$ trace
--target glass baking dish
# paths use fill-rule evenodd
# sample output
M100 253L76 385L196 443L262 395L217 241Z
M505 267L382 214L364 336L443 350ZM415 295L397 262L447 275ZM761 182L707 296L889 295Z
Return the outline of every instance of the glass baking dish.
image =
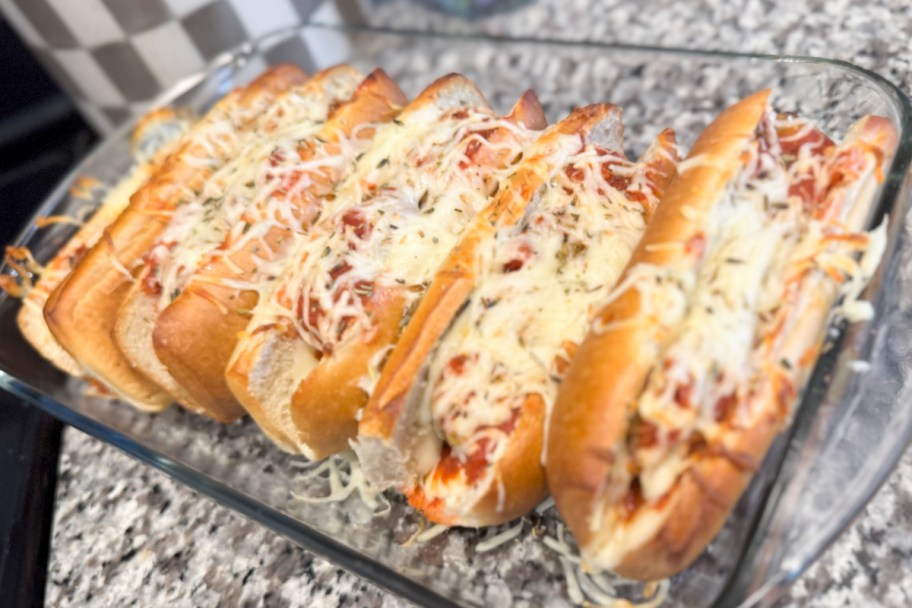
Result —
M657 590L668 595L663 605L722 606L769 604L849 525L899 460L912 432L909 365L912 360L912 240L906 220L910 197L907 175L912 153L910 102L893 85L876 75L844 63L809 58L745 55L587 43L426 34L312 25L271 35L218 58L208 72L184 81L160 101L202 111L233 86L247 82L267 65L292 60L311 71L344 60L366 71L380 65L412 96L445 72L461 72L475 81L498 110L506 111L525 88L535 88L551 121L578 105L607 100L624 107L628 150L639 154L662 127L673 127L686 147L722 108L760 87L775 87L777 107L813 118L829 132L841 136L851 122L870 112L888 117L902 135L897 154L881 188L876 222L888 215L889 241L885 261L866 294L877 310L875 321L852 325L835 338L816 369L791 428L774 445L767 460L720 535L693 566ZM486 530L454 530L435 536L433 529L416 538L424 523L400 498L351 495L341 501L322 503L299 499L328 494L330 484L352 482L345 457L321 467L283 453L262 436L249 419L226 427L175 408L157 415L142 414L123 404L87 395L83 383L67 378L42 361L22 339L14 323L18 301L0 295L0 385L70 424L115 446L347 569L418 603L434 605L569 605L582 599L603 604L611 594L643 601L658 591L610 576L590 577L574 568L557 514L546 504L520 522ZM104 142L56 189L35 215L80 213L80 207L99 203L70 196L70 187L78 176L91 176L110 186L128 169L128 126ZM72 226L57 224L39 231L30 226L18 238L45 262L73 231ZM505 531L519 534L490 550L488 540Z

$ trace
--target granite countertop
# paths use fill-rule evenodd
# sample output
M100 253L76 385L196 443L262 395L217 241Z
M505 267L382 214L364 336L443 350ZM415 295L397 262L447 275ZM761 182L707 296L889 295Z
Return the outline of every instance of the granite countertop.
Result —
M70 428L64 435L46 598L50 605L290 606L406 606L406 602L342 570L96 440ZM369 16L370 24L437 29L475 28L494 34L571 37L645 44L817 55L847 60L879 73L912 91L910 36L912 32L912 5L900 0L869 6L847 0L748 1L744 2L659 0L651 3L610 0L600 2L545 0L510 14L497 16L468 25L417 8L401 0L381 3ZM792 588L782 605L839 606L912 606L912 451L906 457L858 520Z

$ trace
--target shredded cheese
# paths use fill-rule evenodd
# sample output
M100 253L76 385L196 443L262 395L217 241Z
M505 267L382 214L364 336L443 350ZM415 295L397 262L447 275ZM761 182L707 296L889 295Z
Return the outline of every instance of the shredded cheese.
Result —
M662 605L667 600L670 581L666 579L644 584L641 592L642 600L636 601L619 597L631 593L629 587L630 581L613 574L596 569L582 559L577 548L569 543L565 535L563 523L558 522L555 536L546 535L541 537L542 543L557 555L563 569L569 599L577 605L592 606L603 606L609 608L655 608Z
M525 524L521 521L514 525L498 533L493 536L482 541L475 545L475 552L479 554L489 552L503 545L520 536Z
M342 342L365 342L375 330L367 309L375 295L397 293L407 306L417 298L472 216L486 203L488 190L510 169L510 162L532 136L531 132L490 114L487 110L476 108L444 111L428 108L401 121L377 128L374 142L327 204L322 218L299 243L293 256L300 262L289 266L276 285L267 303L259 308L253 322L259 325L285 318L297 331L302 340L318 353L330 355ZM364 385L370 389L370 379Z
M643 178L661 158L657 145L640 164L628 161L621 153L587 145L580 149L579 135L567 135L548 160L550 172L545 181L547 187L530 203L519 225L499 231L491 241L481 245L475 290L440 342L431 361L426 406L430 408L436 433L445 440L454 456L464 463L477 458L480 451L486 463L495 463L506 450L514 423L528 398L542 400L548 421L564 369L587 331L589 321L602 306L640 238L648 217L658 202L655 185ZM430 500L440 499L454 515L468 509L496 483L499 505L507 499L496 467L487 467L480 477L462 473L455 478L430 473L423 482L423 490Z
M585 598L579 585L578 579L576 575L577 571L569 560L564 557L559 557L562 566L567 587L568 596L573 603L579 605L583 604Z
M835 322L844 319L850 323L871 320L875 314L871 303L860 299L861 294L876 270L885 251L887 239L886 230L889 218L885 217L881 224L876 228L868 233L868 243L862 254L861 260L857 267L840 287L841 302L832 312L832 317Z
M420 544L425 543L445 533L451 529L447 526L441 525L435 525L415 535L414 542Z
M800 370L814 363L788 342L804 310L817 305L826 292L839 290L844 302L835 314L857 319L869 317L871 305L856 300L881 258L886 237L883 226L868 234L851 232L844 223L857 214L855 202L867 200L878 169L877 155L868 152L859 163L859 144L851 138L838 147L807 123L790 117L775 123L770 115L742 155L743 168L735 174L721 200L712 206L703 230L686 243L687 254L661 270L644 264L634 269L616 290L617 297L635 288L641 297L640 318L656 320L657 334L666 336L644 389L635 403L629 469L635 471L642 507L622 518L619 501L608 501L592 517L592 531L599 535L594 561L601 567L613 567L629 552L648 540L664 521L668 511L658 506L690 464L692 439L718 446L728 428L748 428L762 411L755 396L772 392L777 399L787 398L786 408L794 405ZM666 301L679 302L670 315ZM657 307L653 301L657 290L663 304ZM612 332L611 323L594 329ZM678 276L678 280L667 280L668 271Z
M346 452L321 461L302 463L303 470L297 478L298 483L318 479L325 479L328 486L328 493L316 496L290 490L290 494L294 500L311 504L321 504L341 502L356 493L364 504L369 508L374 516L380 516L390 512L391 505L386 497L371 486L353 453Z
M217 141L208 140L207 155L201 166L215 170L200 192L176 210L169 224L152 249L147 261L148 268L160 290L158 307L163 308L179 294L204 263L215 257L228 256L245 248L252 239L261 239L267 230L274 226L289 227L313 218L302 218L295 205L296 196L310 185L316 172L341 166L345 160L339 155L321 156L311 159L301 159L301 152L306 142L318 146L314 139L338 94L348 96L355 84L347 88L325 90L305 85L294 89L279 97L279 103L258 118L253 128L235 136L236 143L217 149ZM229 148L240 149L227 164L220 164ZM254 276L243 287L258 289L262 283ZM271 251L267 250L261 259L268 258ZM248 210L252 211L249 218L244 218Z
M850 360L847 365L850 370L856 373L860 374L864 374L869 372L871 368L871 363L867 361L861 360Z

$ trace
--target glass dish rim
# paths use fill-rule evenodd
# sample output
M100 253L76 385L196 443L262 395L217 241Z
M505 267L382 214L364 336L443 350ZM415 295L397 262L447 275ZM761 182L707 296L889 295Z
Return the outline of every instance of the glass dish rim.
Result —
M460 605L441 594L315 529L220 482L201 475L192 467L147 447L124 434L66 406L19 379L0 365L0 387L32 403L66 423L121 450L127 454L266 527L339 566L409 600L422 604L454 606ZM828 66L859 76L882 91L898 113L899 139L895 155L884 180L879 201L896 201L912 162L912 100L898 87L880 74L843 60L801 55L784 55L582 40L429 31L314 22L276 30L240 44L210 60L204 69L181 80L154 100L151 107L166 105L225 68L253 54L254 50L282 37L299 32L322 31L446 40L604 49L611 52L653 54L674 57L682 56ZM131 119L102 139L86 157L70 171L35 210L31 219L16 236L16 244L24 243L37 229L34 220L59 203L71 184L96 157L105 154L108 148L129 135L136 122ZM792 583L838 537L838 533L821 545L819 549L792 569L782 569L756 591L742 599L749 604L783 582ZM891 465L883 469L872 484L873 494L840 517L838 528L842 530L858 515L895 468L898 456ZM901 433L907 445L912 438L912 423ZM717 601L725 597L730 581L723 588ZM747 555L743 550L737 559L740 563ZM0 293L0 304L9 297ZM756 531L747 535L749 543Z

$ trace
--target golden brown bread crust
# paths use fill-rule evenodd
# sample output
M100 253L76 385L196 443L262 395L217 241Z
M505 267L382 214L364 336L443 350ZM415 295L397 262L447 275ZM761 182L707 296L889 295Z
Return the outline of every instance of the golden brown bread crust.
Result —
M200 341L199 332L207 320L218 320L221 310L234 310L242 306L228 297L224 307L214 298L201 302L202 312L185 303L169 315L169 331L156 337L155 333L162 306L159 295L148 293L145 282L150 270L149 266L139 274L139 279L120 307L115 334L119 347L134 366L158 384L180 404L198 414L207 415L223 422L230 422L243 415L243 410L233 397L222 379L224 365L214 373L214 381L192 373L195 365L217 367L219 356L229 357L233 344L226 344L219 335L209 341ZM257 117L254 125L255 139L293 125L299 110L310 113L318 111L323 120L332 108L342 97L347 97L361 76L355 68L340 64L323 71L299 86L290 87L277 97L275 106ZM193 350L191 360L175 358L173 352L187 346ZM179 379L170 371L158 351L162 351L184 377ZM233 268L224 257L214 257L224 267ZM172 252L163 262L169 262L176 253ZM231 198L230 190L222 193ZM239 150L242 155L248 152Z
M271 439L288 451L312 455L310 448L304 441L291 420L286 422L288 428L272 418L281 414L273 410L280 410L290 418L292 406L292 398L298 387L316 366L315 354L311 352L312 364L301 370L297 364L288 365L287 361L277 363L268 359L276 353L283 353L283 359L292 358L294 353L303 349L310 352L309 347L286 326L273 323L257 327L254 319L238 343L225 372L226 381L233 394L250 411L260 416L261 426ZM410 116L434 107L441 111L445 108L486 103L480 91L470 82L458 74L450 74L437 80L405 107L399 115L398 120L408 122ZM254 384L262 388L263 379L277 374L273 368L282 364L285 368L281 383L293 382L293 386L288 388L288 403L284 403L284 391L272 391L269 396L264 395ZM332 372L319 375L314 378L335 378L336 370L334 364ZM331 399L335 387L331 385L326 395ZM267 398L276 400L271 408L266 405ZM344 427L349 421L344 418L340 424Z
M142 409L161 410L170 404L171 398L146 377L132 368L117 346L113 333L118 309L133 282L123 271L132 272L165 226L176 203L186 189L199 190L210 171L184 162L184 158L199 153L200 144L194 143L193 136L211 127L212 122L233 116L242 123L247 122L278 93L304 78L303 72L291 66L280 66L269 71L247 87L228 94L184 138L184 144L166 160L155 176L134 194L128 207L106 231L103 237L87 254L62 284L51 294L44 312L49 328L61 345L84 367L115 390L119 395Z
M627 412L624 405L633 401L640 392L666 338L658 324L639 323L635 325L626 324L600 334L591 333L580 346L568 370L552 414L547 451L547 467L550 490L563 517L583 547L592 539L590 521L619 458L613 449L626 434L628 426ZM685 242L702 229L707 214L721 196L737 168L737 159L754 132L766 109L769 92L763 90L722 113L697 140L688 158L702 157L709 162L683 169L667 190L618 284L622 284L630 269L641 263L664 265L693 262L675 250L650 248L651 243ZM630 288L598 314L604 324L635 318L640 309L639 291ZM693 209L692 213L682 214L684 205Z
M82 377L85 371L59 344L51 333L44 318L43 309L50 294L72 270L88 248L97 242L105 228L121 213L128 203L130 195L143 185L161 164L176 144L182 128L190 124L189 114L168 108L159 108L144 115L134 128L131 147L137 162L123 179L105 194L101 205L44 267L36 284L23 298L22 306L17 316L17 323L23 335L41 355L59 369L72 376Z
M398 341L401 331L400 325L405 314L406 298L384 293L381 298L372 298L370 306L374 329L367 341L351 341L337 349L320 363L301 384L295 393L292 405L293 419L303 437L311 437L323 445L316 453L326 455L348 448L348 441L357 435L358 425L354 415L368 402L368 394L357 386L361 378L368 374L370 361L382 350L390 347ZM532 129L542 127L546 121L536 95L527 90L519 99L506 119ZM434 82L420 97L450 96L448 89L460 90L465 87L465 79L451 75ZM422 318L422 324L427 325L429 320ZM435 325L436 331L442 331L441 326ZM327 418L326 412L335 412ZM317 416L318 411L324 414Z
M505 119L516 124L521 125L530 130L539 131L545 129L548 125L542 106L534 90L530 89L523 92Z
M138 119L131 137L131 150L134 155L143 152L149 138L155 138L162 128L178 122L192 120L189 112L168 107L159 107L148 112ZM160 157L159 161L164 160Z
M43 317L43 301L47 301L45 297L38 298L37 295L23 299L22 306L16 318L19 329L28 342L33 346L38 353L58 369L67 374L78 378L84 375L83 369L57 342L50 333Z
M837 292L831 281L819 280L809 281L802 290L814 300L804 311L782 354L786 359L806 361L787 374L772 372L753 401L761 413L748 428L731 427L726 433L723 446L709 445L695 456L695 461L676 485L665 508L668 513L667 521L647 543L625 556L615 570L624 576L641 580L658 580L686 568L695 560L723 526L727 517L748 485L773 441L786 423L782 413L789 403L782 403L782 395L792 395L791 387L801 386L812 370L825 336L825 323Z
M253 320L238 343L225 372L226 381L233 394L250 411L258 412L263 422L262 427L277 444L289 451L313 455L297 429L286 429L272 417L281 415L277 412L269 413L265 402L268 398L275 400L274 408L291 417L292 397L316 364L315 359L310 366L300 367L293 353L302 349L310 352L309 348L289 327L272 323L257 327ZM437 80L406 106L398 116L398 120L408 122L410 116L434 107L441 111L447 108L486 103L482 94L471 82L457 74L450 74ZM335 378L336 371L332 372L314 378ZM349 422L344 417L340 423L344 428ZM284 403L284 392L287 388L288 402ZM333 392L332 385L327 394L332 398ZM289 427L294 426L293 421L288 421ZM293 383L291 387L284 386L289 382Z
M544 439L545 403L539 394L527 396L521 407L517 426L510 435L509 441L503 457L495 465L495 474L503 484L502 488L495 482L463 519L464 525L479 526L494 525L506 522L527 514L548 495L544 469L540 463Z
M199 374L199 369L214 369L220 371L218 378L223 378L224 362L230 358L236 343L236 336L245 329L248 320L242 315L224 315L224 310L217 300L204 297L178 298L158 316L153 334L153 344L156 355L187 394L186 405L195 412L225 423L230 423L242 417L246 412L222 382L212 384L208 375ZM232 303L240 309L250 309L256 302L256 292L240 292ZM206 340L187 329L198 327L211 328L214 319L219 320L217 339ZM198 339L199 347L194 347L188 338ZM195 356L195 361L184 358L188 351Z
M719 531L750 481L754 471L738 467L728 456L708 455L701 459L682 476L670 494L670 501L664 508L669 514L665 523L648 542L624 556L623 561L613 569L623 576L644 581L660 580L684 569L694 561ZM745 451L743 457L751 456L759 462L782 426L776 416L766 415L739 440Z
M494 237L495 231L509 229L519 221L551 171L553 157L568 135L579 136L579 145L590 139L590 131L619 123L619 110L608 104L597 104L578 109L539 138L526 153L515 174L504 184L495 200L474 219L437 273L384 367L380 380L364 412L359 428L359 442L373 441L393 447L392 453L408 458L408 446L398 444L397 437L405 436L400 427L413 424L402 417L417 415L405 410L429 357L476 285L480 248ZM411 504L423 511L432 522L448 525L483 526L509 521L527 512L542 500L547 493L543 468L540 463L544 433L545 405L540 394L527 396L519 410L520 415L516 428L511 432L504 454L494 465L494 476L503 484L493 483L468 511L452 514L443 500L428 500L420 484L405 490ZM399 466L409 467L408 461Z
M721 444L709 445L697 455L697 461L682 479L672 494L673 502L668 508L670 514L666 523L648 543L627 555L617 569L620 574L642 580L654 580L666 577L689 566L724 525L727 517L748 485L773 441L788 421L785 413L812 372L824 341L830 310L838 295L837 285L819 270L805 277L799 288L800 293L791 304L790 316L797 316L777 353L777 357L799 363L786 370L777 364L763 376L761 388L752 398L752 409L759 411L757 418L748 428L733 426L726 431ZM869 116L854 126L847 139L857 141L878 158L878 166L882 167L896 145L896 133L889 121L883 117ZM844 209L845 196L857 196L846 219L849 231L862 230L867 222L874 199L875 178L871 178L853 193L841 188L831 192L835 206Z
M182 293L158 315L152 337L155 354L174 379L185 388L193 404L207 415L222 421L231 420L241 417L245 411L225 382L224 371L237 343L238 336L246 328L250 315L244 312L252 309L258 301L257 292L240 290L225 286L191 281ZM221 261L211 269L215 272L232 271Z
M316 454L303 438L325 436L324 440L317 439L321 455L331 446L334 451L348 447L340 437L351 438L357 425L354 416L366 399L363 389L356 386L367 373L368 363L379 350L388 346L398 334L398 326L404 311L396 290L375 289L365 306L372 310L379 333L368 337L367 342L344 342L331 353L303 370L286 358L279 365L294 367L291 375L298 375L289 394L287 406L274 404L264 409L280 409L302 425L294 431L299 441L296 450L311 455ZM282 338L290 329L284 326L254 327L247 327L246 337L240 341L226 372L229 386L241 400L263 400L252 387L253 376L259 376L262 385L263 376L278 377L278 373L263 373L265 353L280 347L289 358L295 338ZM417 125L426 122L426 112L431 111L438 115L450 110L487 106L487 102L474 84L458 74L450 74L439 79L430 85L400 113L397 120L407 126L413 120ZM311 359L320 356L299 339L302 349L309 351ZM320 415L303 413L320 411ZM535 96L526 95L527 101ZM281 394L273 390L272 395Z
M403 290L377 288L366 309L372 314L374 330L368 339L352 347L342 348L323 358L313 371L301 382L292 399L291 414L301 442L309 446L315 458L322 458L349 448L348 441L357 435L356 413L367 402L367 395L359 385L361 378L365 375L371 360L378 352L395 342L399 334L399 325L405 311L406 295Z
M23 335L42 356L64 372L77 377L81 377L85 374L82 368L59 344L51 334L43 315L43 309L51 292L65 279L84 250L98 240L99 235L117 216L124 209L130 193L125 193L124 198L110 201L102 206L58 252L46 266L34 288L30 290L23 300L21 309L17 315L17 323ZM148 177L150 170L145 166L137 166L134 171L137 176L126 178L141 185Z
M147 411L161 411L171 403L170 397L144 376L132 369L117 347L113 335L113 321L116 315L116 304L124 298L129 289L130 282L120 280L116 277L99 277L99 264L110 262L106 253L100 253L83 260L87 265L78 267L52 293L44 309L45 318L53 335L70 354L93 375L102 379L104 383L112 387L118 395L140 409ZM88 292L92 284L104 289L96 295L87 293L85 298L78 297L76 292ZM86 306L87 301L95 301L102 306ZM106 298L115 306L103 306ZM91 275L86 269L92 266L96 272Z
M147 280L152 270L147 264L121 305L115 327L115 338L121 351L135 368L157 384L178 403L197 414L208 415L222 422L231 422L244 414L225 386L220 399L208 393L203 393L204 399L196 398L206 385L200 377L192 376L182 382L174 377L158 355L156 344L166 351L171 344L179 346L189 341L198 347L198 360L202 365L212 361L214 356L227 350L230 356L230 346L217 339L212 343L200 343L194 340L193 330L209 318L185 306L185 315L171 318L178 321L185 318L189 322L173 324L171 336L155 338L156 321L162 310L161 297L147 289ZM276 97L274 107L256 117L250 128L256 139L293 122L294 115L287 105L290 99L302 108L318 107L322 109L323 119L340 95L345 95L361 75L353 67L342 65L325 70L299 86L289 86ZM244 155L245 142L239 140L234 153ZM208 313L217 301L205 302L204 308ZM167 230L151 247L159 245L168 234ZM172 252L163 262L168 262L176 254ZM222 369L215 376L220 382ZM180 369L187 370L186 366L179 362ZM234 158L225 158L229 163Z
M406 120L410 115L420 113L431 107L436 107L440 109L460 107L482 103L487 104L486 98L473 82L458 73L450 73L439 78L423 89L421 93L405 107L400 115L398 120Z
M763 386L763 390L752 399L760 414L748 428L733 427L726 431L723 445L709 445L695 455L695 461L670 493L670 502L666 505L667 521L646 544L628 554L615 569L624 576L641 580L656 580L667 577L689 566L702 552L719 531L759 467L768 449L787 421L782 411L791 404L782 402L782 394L793 398L792 387L801 387L813 368L825 336L826 320L838 292L833 284L825 279L807 282L802 290L813 300L801 316L782 356L790 360L803 360L805 364L797 366L789 373L770 374Z
M739 155L752 136L766 110L770 91L765 90L754 94L724 111L700 136L688 155L687 160L698 159L694 165L681 167L678 179L674 180L667 190L662 204L658 207L628 265L629 269L640 263L667 265L683 258L675 250L668 248L656 249L648 246L655 243L685 242L704 227L706 216L722 196L728 183L739 167ZM681 213L684 206L690 207L691 213Z
M162 372L162 367L154 355L151 334L158 311L159 296L146 293L144 286L146 274L146 270L141 270L123 301L117 314L113 335L120 352L137 372L143 374L170 396L172 400L199 414L199 409L195 408L189 393L168 374Z
M214 257L202 265L204 270L191 279L184 291L158 317L153 336L156 354L178 383L184 386L198 406L220 419L241 415L245 408L270 437L278 436L281 443L283 434L268 418L258 400L246 388L238 388L243 398L239 402L226 379L225 373L238 340L250 320L250 313L259 301L257 291L234 288L212 282L226 279L248 281L256 267L253 250L259 246L255 241L248 246L229 256ZM331 146L338 145L340 138L350 138L356 129L370 123L380 123L390 121L407 101L395 82L381 70L375 70L363 80L351 99L336 108L317 137ZM311 175L312 184L296 203L302 208L317 208L341 176L335 171L331 173ZM274 226L264 238L270 251L282 251L283 245L293 236L289 230Z
M582 547L592 542L591 519L599 496L619 465L620 457L613 448L627 432L627 410L614 404L627 403L631 395L639 394L645 381L645 373L656 360L658 349L652 340L638 344L635 327L614 332L617 342L587 339L580 345L568 370L552 412L547 447L546 471L550 490L561 514ZM632 316L636 300L628 297L626 302L617 301L614 309ZM610 370L611 382L605 382ZM585 365L580 362L599 362Z
M796 296L780 306L793 323L764 369L751 383L745 407L753 414L749 424L730 422L721 435L693 448L683 472L662 500L636 508L630 521L619 520L615 528L594 529L593 522L609 520L630 480L625 443L636 401L666 339L661 329L648 321L605 328L601 333L590 333L571 364L551 420L547 467L549 483L558 507L586 555L599 566L600 550L639 524L651 531L642 541L615 544L623 549L610 566L622 575L646 581L667 577L690 565L722 527L787 418L793 402L813 368L825 334L827 317L837 294L836 284L822 271L812 271L802 278ZM698 163L669 188L669 192L654 221L664 212L666 224L650 225L628 269L642 261L673 267L673 261L649 251L651 243L686 242L695 230L675 231L674 215L686 204L694 211L685 215L704 217L726 186L695 172L712 166ZM728 129L730 154L737 159L745 143L764 112L766 94L749 98L715 121L698 143L691 157L714 149L718 155ZM828 195L853 206L847 230L862 230L873 198L872 177L857 186L839 186ZM896 143L889 122L872 117L857 129L862 145L881 162ZM600 313L603 322L631 319L639 312L638 291L631 289ZM715 170L733 176L729 163L714 162ZM677 226L686 227L684 215ZM799 362L782 366L781 361Z

